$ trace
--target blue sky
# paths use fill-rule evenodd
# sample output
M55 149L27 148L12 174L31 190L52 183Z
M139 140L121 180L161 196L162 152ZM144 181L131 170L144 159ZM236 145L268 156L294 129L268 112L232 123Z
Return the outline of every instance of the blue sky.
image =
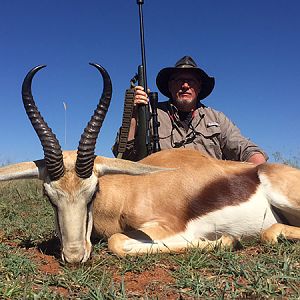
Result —
M111 147L121 122L124 92L141 61L139 31L138 7L135 0L80 1L12 0L1 2L0 19L0 104L0 163L24 161L42 158L43 154L39 141L25 114L21 99L21 84L26 73L34 66L41 64L48 65L35 76L32 89L38 107L49 125L57 136L63 149L76 149L82 132L96 106L102 90L101 75L87 63L94 62L101 64L108 70L113 82L113 96L111 106L101 131L96 150L97 154L112 157ZM300 106L300 38L299 0L280 1L276 0L230 1L172 0L146 0L143 6L148 78L148 87L156 92L155 77L160 68L173 65L182 56L191 55L208 74L216 78L216 85L212 94L205 100L205 104L223 112L241 129L242 133L264 148L272 159L272 153L279 151L286 157L300 154L299 122ZM63 102L67 103L68 107L65 115ZM159 93L160 102L166 99ZM65 116L67 134L65 137Z

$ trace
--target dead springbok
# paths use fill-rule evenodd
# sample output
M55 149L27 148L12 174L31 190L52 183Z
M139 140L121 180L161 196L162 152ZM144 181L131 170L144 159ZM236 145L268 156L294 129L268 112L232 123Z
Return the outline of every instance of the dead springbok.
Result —
M81 138L77 151L62 152L58 141L40 114L32 97L31 88L32 79L36 72L45 66L38 66L29 72L23 82L22 93L25 109L44 149L44 159L31 162L25 162L0 168L0 180L8 180L24 178L38 178L43 180L45 192L55 211L57 229L62 248L62 259L70 263L87 261L91 252L90 236L93 228L95 234L108 238L108 248L118 255L135 255L143 253L166 252L179 252L191 247L211 249L216 245L231 246L240 238L260 235L263 241L275 243L280 234L289 239L300 239L300 233L300 184L300 170L285 165L267 164L257 166L246 163L216 160L193 150L165 150L149 156L139 163L97 156L94 153L96 140L111 99L111 83L108 73L100 65L92 64L101 72L104 82L102 96L96 109Z

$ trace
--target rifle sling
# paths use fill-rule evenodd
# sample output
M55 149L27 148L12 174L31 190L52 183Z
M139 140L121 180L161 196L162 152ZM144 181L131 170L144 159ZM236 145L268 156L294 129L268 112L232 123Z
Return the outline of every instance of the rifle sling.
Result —
M124 152L125 152L127 144L129 131L130 127L134 103L134 90L132 89L127 89L125 93L124 110L123 112L122 123L119 136L119 140L118 149L117 148L118 153L117 158L122 158Z

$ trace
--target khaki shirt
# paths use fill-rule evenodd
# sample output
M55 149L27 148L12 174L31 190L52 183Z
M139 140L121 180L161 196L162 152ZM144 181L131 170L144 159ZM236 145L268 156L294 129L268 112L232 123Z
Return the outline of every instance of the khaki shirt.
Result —
M223 113L202 105L197 109L189 114L186 119L181 120L177 108L168 101L158 103L158 121L160 122L159 131L160 144L161 150L180 147L196 149L218 159L241 161L246 161L256 152L262 153L268 160L268 156L256 145L248 139L241 135L240 131ZM122 158L136 161L136 155L135 140L128 141L125 153ZM114 155L117 156L118 136L116 142L113 148Z

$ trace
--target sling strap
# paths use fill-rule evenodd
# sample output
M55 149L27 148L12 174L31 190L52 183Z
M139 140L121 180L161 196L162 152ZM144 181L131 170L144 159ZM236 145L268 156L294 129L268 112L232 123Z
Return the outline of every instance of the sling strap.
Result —
M134 92L133 88L131 88L126 90L125 95L124 108L122 120L122 123L119 136L119 142L117 151L118 153L117 158L122 158L123 155L126 149L131 121L133 111L134 103Z

